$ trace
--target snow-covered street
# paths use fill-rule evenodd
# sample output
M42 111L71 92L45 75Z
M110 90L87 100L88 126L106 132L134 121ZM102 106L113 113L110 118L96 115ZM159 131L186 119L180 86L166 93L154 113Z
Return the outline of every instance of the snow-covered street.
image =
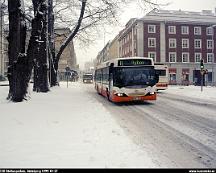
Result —
M170 86L168 90L158 92L158 100L152 102L136 103L127 103L115 104L108 101L103 97L97 94L92 84L84 84L77 82L72 82L67 89L66 83L61 83L61 87L57 87L47 94L37 93L31 92L31 100L21 103L12 103L5 100L8 92L8 87L0 87L0 167L20 168L27 167L65 168L82 167L113 167L173 168L215 168L216 162L216 88L208 87L204 87L201 93L200 87L190 86Z
M156 167L147 153L134 144L124 133L120 126L113 119L110 113L106 110L102 104L86 92L86 86L79 83L70 83L68 89L65 83L61 83L61 87L54 88L51 93L46 94L36 93L32 93L32 100L22 103L8 103L5 99L7 95L8 87L0 87L0 128L0 167L11 167L15 168L24 167L49 167L53 168L89 167Z

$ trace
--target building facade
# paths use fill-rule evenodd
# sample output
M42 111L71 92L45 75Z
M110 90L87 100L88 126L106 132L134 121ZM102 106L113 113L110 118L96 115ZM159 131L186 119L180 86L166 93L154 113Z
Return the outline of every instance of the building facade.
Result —
M140 19L131 19L126 25L125 29L119 33L119 57L134 56L144 56L153 58L155 62L167 64L169 69L170 84L179 84L186 83L188 84L199 83L201 77L200 72L200 60L203 59L205 68L208 72L205 76L205 83L211 85L216 85L216 14L208 10L200 12L174 11L159 10L155 9Z
M65 80L66 78L65 74L66 70L65 71L66 67L68 67L72 70L78 71L79 69L79 65L78 67L76 55L73 42L71 41L68 45L63 52L59 61L59 66L58 71L59 69L59 74L60 80ZM55 47L56 51L58 51L61 45L65 40L70 33L71 32L69 28L57 28L59 29L55 29Z
M73 42L70 42L68 46L67 46L62 54L62 55L59 62L59 71L60 79L64 80L66 78L65 75L65 68L68 66L72 70L78 71L79 69L79 67L77 63L76 55ZM6 38L8 34L8 28L6 27L5 26L4 37L2 37L3 53L1 61L1 66L2 66L1 70L2 72L0 74L4 74L4 76L7 76L8 57L8 42ZM67 37L70 32L70 29L66 28L57 28L59 29L55 29L55 50L58 51L60 47L60 46ZM27 43L30 38L31 32L31 30L28 30L27 33L26 42ZM26 50L28 45L26 44ZM1 45L0 47L1 49ZM1 55L0 57L1 59Z

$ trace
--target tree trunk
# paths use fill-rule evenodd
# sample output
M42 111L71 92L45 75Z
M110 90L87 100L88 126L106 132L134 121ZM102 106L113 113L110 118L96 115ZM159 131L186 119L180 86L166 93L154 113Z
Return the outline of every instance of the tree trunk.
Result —
M26 30L26 24L24 18L24 7L23 0L8 0L9 22L9 35L8 39L9 43L8 50L9 61L8 72L9 86L9 90L8 99L9 99L15 102L20 102L26 99L27 90L28 84L28 78L26 74L27 74L28 68L28 63L27 58L25 54L25 50Z
M48 34L48 30L47 26L48 22L47 15L47 0L33 0L34 7L35 13L35 19L38 21L37 24L42 26L41 28L37 28L37 26L36 25L36 29L38 29L37 33L39 34L37 39L36 40L38 43L36 49L35 55L36 55L33 62L34 62L34 86L33 90L39 92L47 92L49 91L48 70Z
M48 26L49 46L49 75L50 85L51 87L54 86L58 85L57 76L57 71L54 69L59 69L54 67L57 66L53 63L56 62L55 57L56 59L55 54L55 50L54 33L54 22L53 5L53 0L48 0Z

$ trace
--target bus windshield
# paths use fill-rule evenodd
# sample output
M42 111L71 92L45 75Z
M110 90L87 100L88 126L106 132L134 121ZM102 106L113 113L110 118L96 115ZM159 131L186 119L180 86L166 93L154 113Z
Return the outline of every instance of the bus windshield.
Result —
M93 75L91 74L85 74L84 76L83 74L83 79L88 79L92 80L93 79Z
M114 69L113 76L113 85L117 87L122 87L135 86L146 86L146 85L150 86L154 86L156 83L155 76L155 72L154 68L149 66L150 67L118 67Z

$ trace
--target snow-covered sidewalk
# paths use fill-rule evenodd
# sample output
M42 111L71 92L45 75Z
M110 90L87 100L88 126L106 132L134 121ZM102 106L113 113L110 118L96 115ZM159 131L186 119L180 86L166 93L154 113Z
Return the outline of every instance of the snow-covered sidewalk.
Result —
M199 99L207 101L212 101L216 102L216 87L207 86L203 86L203 90L201 92L201 86L192 86L194 85L187 86L169 85L168 89L160 92L168 93L172 94L179 95L179 97L184 96L189 97L195 99Z
M69 88L66 87L66 83L62 83L61 87L57 87L47 94L39 93L32 93L32 99L26 102L18 103L12 103L5 100L8 91L8 87L0 87L0 168L6 167L9 168L62 168L85 167L117 167L138 167L153 168L157 166L147 154L147 153L130 141L121 128L103 106L85 92L86 88L82 83L69 83Z

